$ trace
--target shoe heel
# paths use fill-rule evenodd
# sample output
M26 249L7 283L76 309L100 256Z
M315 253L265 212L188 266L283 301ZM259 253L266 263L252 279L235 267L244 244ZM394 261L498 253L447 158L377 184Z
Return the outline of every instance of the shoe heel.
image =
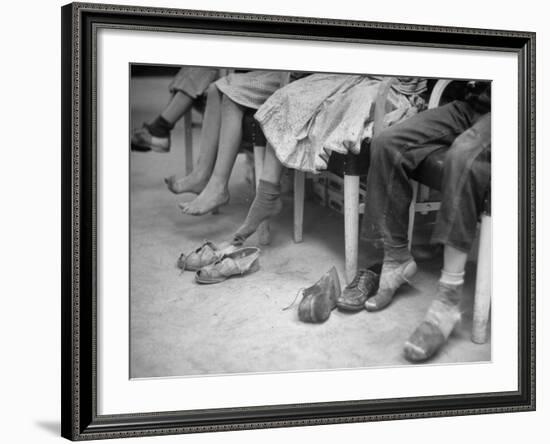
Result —
M260 268L260 262L258 257L251 265L249 269L245 274L248 274L253 273L259 270Z
M414 276L417 272L418 268L416 262L412 259L405 267L402 274L403 279L406 283L410 284L410 281Z

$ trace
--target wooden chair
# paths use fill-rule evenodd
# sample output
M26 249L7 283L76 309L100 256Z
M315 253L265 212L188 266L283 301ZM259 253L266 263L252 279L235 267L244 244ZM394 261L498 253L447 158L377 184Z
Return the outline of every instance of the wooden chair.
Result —
M345 240L345 262L346 278L349 283L357 273L359 229L359 215L364 212L364 206L359 205L359 176L367 173L369 165L369 146L364 142L360 155L348 154L344 156L332 154L328 170L342 172L344 177L344 218ZM491 247L492 227L490 211L490 191L486 200L486 207L481 217L479 241L472 335L473 342L484 343L487 338L487 328L490 308L491 288ZM430 188L439 189L441 181L444 153L436 153L424 161L411 182L413 189L413 197L409 211L409 249L412 242L415 214L419 212L423 214L440 209L440 202L429 200ZM305 176L303 172L295 171L294 235L296 242L302 241L303 213L303 195ZM445 90L451 85L452 80L438 80L431 93L428 108L440 107ZM378 133L381 121L380 114L385 108L385 96L381 93L376 102L375 127L374 133Z
M358 155L351 153L344 155L332 152L327 169L339 175L343 175L344 181L344 219L345 241L345 270L347 283L351 282L357 273L359 232L359 215L364 212L364 207L360 206L359 198L360 184L360 176L367 173L369 165L369 143L364 141ZM296 170L294 180L295 193L294 212L294 238L296 242L301 242L303 238L303 218L305 173ZM382 84L375 103L374 128L373 133L376 134L381 130L386 104L387 95L394 79L389 79Z
M476 343L485 343L487 339L487 334L491 300L492 263L491 250L492 229L491 208L491 193L488 189L480 221L479 240L473 314L472 341ZM415 217L416 213L426 213L439 210L441 202L429 200L430 189L439 190L442 182L444 160L446 152L441 151L434 153L424 160L413 173L413 178L411 182L413 189L413 197L409 210L409 226L408 230L409 248L412 244ZM440 80L436 85L430 99L429 106L431 108L439 106L445 89L451 84L452 80Z

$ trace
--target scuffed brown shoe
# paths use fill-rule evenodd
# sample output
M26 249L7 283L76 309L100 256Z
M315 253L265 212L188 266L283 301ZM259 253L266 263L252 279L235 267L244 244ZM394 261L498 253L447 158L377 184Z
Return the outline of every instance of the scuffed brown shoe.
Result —
M355 312L363 310L366 300L377 291L379 282L379 275L371 270L363 269L358 271L351 283L344 289L337 301L337 305L338 309L346 311Z
M196 272L195 277L196 282L202 284L212 284L221 282L233 276L241 276L255 272L259 269L259 261L260 249L255 247L244 247L236 250L230 253L225 254L215 262L202 268Z
M182 270L197 271L206 266L215 262L225 254L235 251L238 248L230 244L217 245L209 241L205 241L202 245L190 253L186 255L182 253L178 259L176 266Z
M298 308L298 317L302 322L319 323L325 322L329 317L331 312L336 306L336 302L341 293L340 281L335 267L332 267L323 277L312 286L303 290L303 297Z

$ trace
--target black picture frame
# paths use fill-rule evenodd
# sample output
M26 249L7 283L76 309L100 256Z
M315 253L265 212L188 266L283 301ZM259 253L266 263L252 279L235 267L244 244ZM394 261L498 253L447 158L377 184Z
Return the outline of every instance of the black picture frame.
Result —
M535 33L525 32L293 17L77 3L62 7L62 79L62 330L62 437L77 440L324 424L523 411L535 410ZM354 401L130 414L102 416L97 414L96 347L96 175L94 62L95 54L95 32L100 27L207 33L364 43L409 45L442 48L456 48L515 52L519 63L519 138L518 143L519 175L519 224L518 391L509 392Z

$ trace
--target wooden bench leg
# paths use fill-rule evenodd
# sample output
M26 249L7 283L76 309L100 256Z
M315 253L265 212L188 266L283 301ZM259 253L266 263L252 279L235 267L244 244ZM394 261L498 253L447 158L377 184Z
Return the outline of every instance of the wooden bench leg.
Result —
M254 145L254 156L255 174L256 187L258 187L259 182L262 175L263 164L264 160L266 147L264 146L258 146ZM259 243L262 245L268 245L271 241L269 221L266 220L260 224L257 231L259 239Z
M411 202L409 207L408 236L408 245L409 251L411 251L413 235L416 210L416 206L419 186L418 182L411 180L412 192L412 197Z
M487 339L487 330L490 311L492 285L492 259L491 255L492 225L491 215L483 214L481 220L477 269L473 315L472 341L479 344L485 343Z
M351 175L344 175L344 195L345 239L345 260L346 278L349 284L355 276L357 271L358 255L359 221L359 176Z
M304 211L305 189L305 172L296 170L294 173L294 241L297 243L302 242L303 238L303 217Z
M192 131L192 109L189 109L184 115L184 132L185 154L185 164L186 174L191 174L193 167L193 154Z

